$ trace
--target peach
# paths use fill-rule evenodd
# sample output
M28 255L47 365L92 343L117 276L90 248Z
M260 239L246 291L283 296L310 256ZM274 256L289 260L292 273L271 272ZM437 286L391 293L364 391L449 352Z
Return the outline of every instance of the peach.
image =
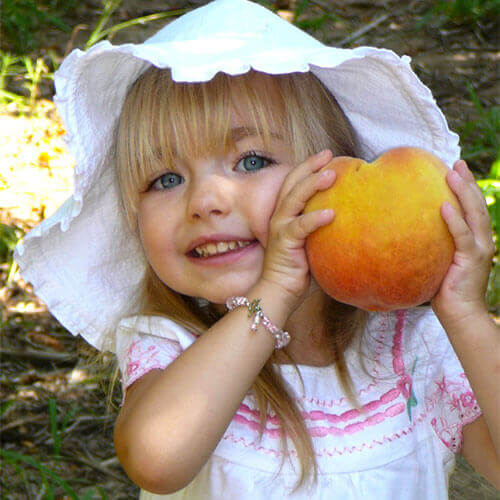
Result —
M386 311L416 306L428 301L435 295L452 261L455 248L453 239L440 213L441 204L447 200L460 212L460 204L446 182L447 166L434 155L420 148L402 147L389 150L372 163L349 157L336 157L325 167L336 170L337 177L332 187L313 196L306 205L305 212L330 208L337 214L332 222L311 234L306 241L306 249L312 274L322 289L334 299L368 310Z

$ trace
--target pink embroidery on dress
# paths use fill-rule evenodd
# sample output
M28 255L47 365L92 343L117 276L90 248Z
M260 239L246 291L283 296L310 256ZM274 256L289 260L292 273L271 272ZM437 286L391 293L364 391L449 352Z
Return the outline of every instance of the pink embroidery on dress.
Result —
M364 419L352 424L348 424L343 428L336 427L335 425L345 423L360 417L365 417L367 413L373 412L381 407L394 401L400 396L401 392L397 387L386 392L377 400L372 401L362 406L361 410L355 409L348 410L339 415L326 413L320 410L315 410L308 412L302 412L302 416L305 421L314 421L325 420L330 424L336 424L329 427L310 427L308 428L312 435L316 437L324 437L330 435L335 435L339 436L358 432L369 426L383 422L387 418L392 418L404 411L405 405L402 403L397 403L380 412L372 414ZM234 421L257 432L260 428L259 415L259 411L252 409L246 404L242 403L234 417ZM279 419L274 415L268 415L264 430L264 434L272 438L279 438Z
M393 361L393 367L394 371L400 378L398 382L398 387L405 398L407 402L407 409L409 420L412 421L412 407L417 406L418 402L412 388L413 383L411 375L405 372L405 368L402 353L402 339L404 331L407 312L406 310L401 310L396 312L397 319L395 328L396 332L393 338L393 345L392 349ZM414 372L417 360L415 358L412 369L412 375Z
M177 357L180 351L180 347L178 343L171 340L160 338L155 338L154 341L148 338L142 338L139 340L135 340L131 345L127 354L126 368L125 373L125 387L129 387L135 381L153 369L164 369Z
M471 391L468 391L460 396L460 400L463 406L466 407L473 407L476 403L476 399L474 395Z
M394 332L390 331L387 319L388 314L382 313L380 316L380 326L377 330L375 352L373 358L374 366L373 371L375 375L374 377L374 381L357 391L356 394L358 397L368 392L379 385L379 374L380 358L385 345L384 341L387 334ZM340 406L346 403L347 399L344 397L334 400L325 400L317 398L310 398L304 396L293 399L298 402L304 402L318 406L327 407Z
M404 363L402 355L402 351L401 346L405 320L405 311L398 311L397 313L396 332L393 338L393 345L392 349L393 361L393 368L395 373L400 376L400 377L404 375Z
M233 421L243 425L249 428L253 431L258 432L260 428L259 423L253 420L247 418L239 413L236 413L234 417L233 416ZM277 428L265 428L264 433L270 437L276 439L280 437L281 432L279 427Z
M262 446L257 445L255 441L248 442L244 437L239 437L235 436L232 432L226 432L222 438L222 440L227 441L231 441L235 444L240 444L245 447L254 449L256 451L263 452L267 454L272 455L276 457L282 456L284 453L275 449L269 448ZM290 452L293 456L295 450L290 450Z
M375 350L374 358L374 362L375 368L374 367L375 378L379 378L379 372L378 367L380 363L379 362L384 346L385 346L384 341L388 330L387 319L387 314L382 314L381 317L381 328L379 329L376 341L377 341L377 346Z
M386 392L377 399L364 404L361 409L351 409L339 414L331 414L321 410L303 411L302 416L305 421L318 421L323 420L333 425L317 427L308 427L311 434L316 437L351 434L362 431L366 426L382 423L385 419L394 417L404 411L405 404L396 404L377 413L372 413L397 399L400 395L404 398L410 421L412 421L411 408L416 405L417 401L412 388L412 377L405 370L401 347L404 330L406 311L398 311L397 320L393 337L392 355L394 371L399 377L396 387ZM234 418L236 422L255 431L260 430L259 412L242 402ZM270 437L278 438L279 420L275 415L268 415L263 433ZM351 423L342 428L336 426L359 418L363 419L357 422ZM385 335L385 328L381 330ZM416 368L414 363L412 371ZM369 412L373 414L366 417Z
M440 396L444 396L448 391L447 390L445 377L443 375L443 377L440 382L436 382L437 387Z
M412 381L411 377L407 374L403 374L400 378L397 384L398 387L401 393L405 399L409 399L411 391Z
M309 427L312 436L316 438L331 436L343 436L360 432L368 426L378 425L387 419L404 413L405 404L396 402L383 410L383 406L395 400L400 396L406 400L406 405L411 422L409 426L398 431L359 445L330 449L317 449L317 456L329 456L356 453L410 435L418 424L429 418L429 414L437 403L444 400L443 396L450 391L449 382L444 378L436 382L436 390L431 400L427 399L422 411L412 419L411 408L417 404L412 385L412 379L418 359L414 360L410 373L406 372L402 351L402 338L405 328L406 311L398 311L392 345L392 365L398 379L395 387L385 393L377 400L370 401L363 406L364 414L354 409L338 414L329 414L319 409L303 412L303 418L312 422L324 420L330 424L348 423L345 427L331 425ZM475 412L480 411L467 384L466 376L461 374L458 381L468 388L447 399L447 402L456 408L458 404L462 411L470 409L469 414L464 414L462 425L475 418ZM431 422L438 435L448 446L456 447L457 434L460 430L458 424L448 423L443 417L433 418ZM282 455L278 450L257 445L253 442L249 442L243 437L237 437L232 429L222 438L275 456ZM258 419L258 412L245 405L238 410L238 414L244 413L250 417L245 420L245 425L258 430L258 422L251 423L252 417ZM277 429L270 426L279 424L275 418L270 418L266 423L265 435L271 437L279 436ZM365 420L351 421L363 416ZM311 399L312 403L322 401L317 399ZM366 416L367 411L372 414ZM244 420L238 419L240 424ZM294 450L290 451L294 456Z
M393 417L405 411L405 405L402 403L398 403L391 406L382 412L376 413L371 415L365 419L355 423L349 424L343 428L333 426L327 427L309 427L308 429L312 437L325 437L329 435L338 436L343 436L347 434L353 434L364 430L366 427L376 425L382 422L387 418Z
M355 409L348 410L340 415L326 413L320 410L314 410L310 412L302 412L302 415L305 420L327 420L334 423L344 422L360 416L364 415L369 411L373 411L377 409L382 405L387 404L393 401L399 396L401 391L397 388L392 388L377 399L365 404L361 408L361 410ZM253 416L255 419L259 419L260 414L258 410L252 409L246 404L242 403L238 410L239 412ZM277 417L268 415L267 422L278 425L279 421Z
M474 421L481 413L475 397L469 386L465 373L461 373L458 378L450 379L445 376L435 382L435 391L426 401L426 411L432 411L436 406L445 408L444 416L441 410L439 417L434 417L431 421L431 425L439 438L453 453L459 453L463 441L462 430L465 425Z
M427 417L427 413L422 413L417 418L412 421L411 425L389 435L384 434L380 439L374 439L369 443L363 443L360 445L354 445L350 447L336 448L328 450L326 448L320 449L315 454L320 457L325 456L330 456L347 454L351 454L357 452L361 452L367 449L372 449L377 446L402 438L412 433L415 427ZM257 444L253 441L248 442L245 437L238 437L231 431L227 431L221 440L230 441L236 444L239 444L247 448L251 448L257 451L277 457L282 456L283 452L273 448L268 448ZM289 451L292 456L297 456L296 452L292 447ZM402 410L404 412L404 404Z
M460 407L460 398L455 395L456 394L451 394L447 403L451 411L456 410L458 410Z

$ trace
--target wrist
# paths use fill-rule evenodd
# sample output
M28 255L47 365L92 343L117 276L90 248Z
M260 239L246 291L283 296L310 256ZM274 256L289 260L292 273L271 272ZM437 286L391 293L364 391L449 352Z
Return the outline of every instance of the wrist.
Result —
M464 335L468 337L474 336L489 328L489 327L498 328L493 319L486 309L487 308L472 310L465 314L445 317L444 318L437 314L436 314L441 324L447 333L452 336L457 337Z
M442 300L440 301L435 299L431 300L431 305L435 314L444 328L460 329L467 325L473 324L477 322L482 322L487 318L491 320L486 305L485 301L473 301L463 304L461 304L459 308L456 304L448 304Z
M240 307L244 307L248 309L248 317L253 319L250 330L256 332L260 324L274 338L274 345L275 349L281 349L289 343L290 339L289 333L276 326L264 313L261 304L261 298L258 298L251 301L245 296L234 296L226 299L226 306L230 312Z
M263 303L267 304L270 300L271 301L279 318L283 318L285 322L291 314L298 306L300 302L300 296L294 294L278 283L276 281L262 275L258 282L249 290L249 294L255 293L258 297L262 297Z
M254 286L249 289L246 295L249 301L260 299L264 314L277 326L282 328L295 308L298 306L298 300L284 291L280 286L271 281L261 278Z

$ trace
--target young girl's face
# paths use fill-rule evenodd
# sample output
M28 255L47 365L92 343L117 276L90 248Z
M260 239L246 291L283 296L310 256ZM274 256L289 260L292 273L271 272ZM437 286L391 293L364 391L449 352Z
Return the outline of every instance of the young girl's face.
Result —
M147 259L158 276L170 288L185 295L204 298L214 303L224 303L229 296L244 295L260 276L267 242L269 222L275 208L279 191L285 177L293 166L292 152L285 143L279 130L273 130L271 140L266 149L247 112L235 98L230 126L236 149L227 153L194 158L176 159L169 169L159 171L150 179L149 188L139 196L138 223L140 236Z

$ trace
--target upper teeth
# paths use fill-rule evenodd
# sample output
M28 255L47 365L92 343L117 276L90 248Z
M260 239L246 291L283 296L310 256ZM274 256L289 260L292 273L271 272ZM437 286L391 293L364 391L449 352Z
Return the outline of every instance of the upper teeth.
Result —
M209 243L196 247L195 251L198 256L206 257L215 255L220 253L224 253L229 250L233 250L247 246L252 242L246 241L224 241L226 242Z

